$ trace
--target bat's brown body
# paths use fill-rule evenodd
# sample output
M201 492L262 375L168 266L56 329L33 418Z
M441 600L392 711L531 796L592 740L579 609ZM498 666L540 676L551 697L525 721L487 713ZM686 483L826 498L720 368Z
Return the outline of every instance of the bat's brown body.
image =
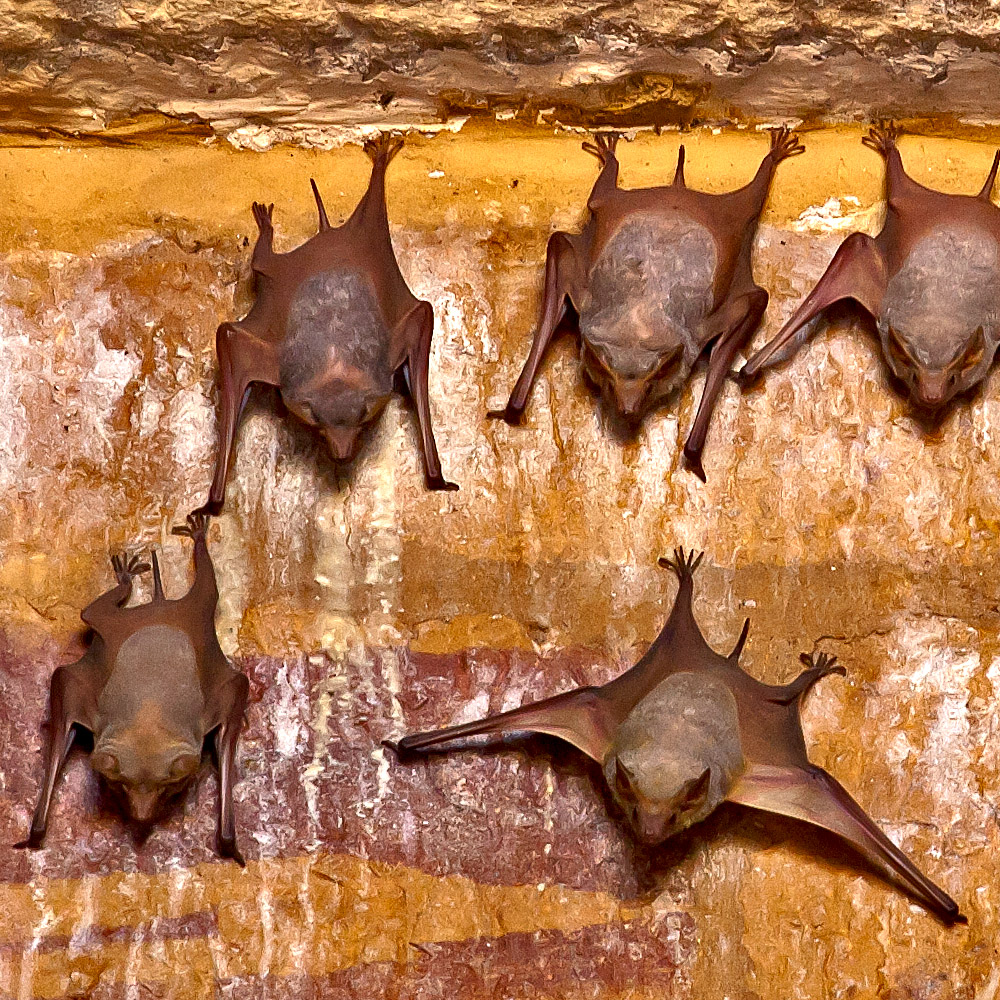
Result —
M195 542L195 580L187 595L178 601L165 599L154 552L154 593L151 603L127 608L134 577L150 567L136 558L113 557L118 586L93 601L80 615L95 634L86 654L77 662L56 669L51 681L49 734L45 777L28 838L21 846L40 847L44 837L55 784L78 727L91 731L95 742L89 761L140 828L147 829L173 797L181 792L200 769L205 738L213 733L220 774L219 811L219 853L243 863L236 842L232 798L236 746L244 715L249 687L247 677L230 666L218 643L214 623L218 592L205 536L207 516L195 513L176 533L189 535Z
M1000 211L989 201L1000 160L999 152L983 188L977 196L950 195L925 188L906 174L896 144L897 130L887 125L872 129L863 142L885 158L887 214L884 226L876 237L856 232L843 242L818 284L771 342L754 355L738 375L745 386L771 366L789 357L808 336L807 324L834 302L851 298L874 317L885 360L920 412L936 415L957 395L972 388L987 375L1000 340Z
M638 190L620 190L614 136L598 135L597 145L583 144L603 165L589 199L590 219L580 235L557 232L549 239L541 319L526 362L505 409L489 414L515 424L520 420L547 347L570 301L578 314L582 362L590 380L613 401L619 414L632 423L682 385L700 356L710 346L707 379L695 421L684 448L685 464L704 480L702 455L711 415L736 354L750 338L766 308L769 295L752 280L751 256L754 237L777 163L804 150L793 135L781 128L771 134L771 148L751 182L741 189L717 196L687 188L683 175L684 151L682 146L672 185Z
M602 687L581 688L477 722L406 736L397 743L399 752L428 752L442 745L479 735L534 732L560 737L600 763L611 790L641 840L654 844L704 818L724 799L810 822L840 835L942 919L951 923L961 919L956 903L908 860L829 773L809 763L799 717L800 699L818 679L832 672L844 672L830 656L801 657L810 667L788 686L767 686L744 673L738 662L747 633L748 622L734 651L726 658L709 648L692 614L693 572L699 561L677 550L674 560L660 560L675 571L681 583L671 616L648 652L632 669Z
M335 459L348 460L357 452L364 427L378 417L393 391L395 375L401 373L414 400L423 448L428 486L437 489L458 489L444 479L431 424L428 391L428 365L434 319L431 304L415 298L402 277L392 248L385 202L385 172L403 142L385 137L364 147L374 164L368 189L343 227L331 228L315 182L313 188L319 213L319 232L296 250L281 255L273 250L272 205L253 204L253 213L260 231L252 256L256 295L252 310L240 321L222 324L217 333L220 380L219 452L209 499L201 510L213 514L221 512L236 431L251 385L256 382L277 386L287 407L307 424L318 427Z

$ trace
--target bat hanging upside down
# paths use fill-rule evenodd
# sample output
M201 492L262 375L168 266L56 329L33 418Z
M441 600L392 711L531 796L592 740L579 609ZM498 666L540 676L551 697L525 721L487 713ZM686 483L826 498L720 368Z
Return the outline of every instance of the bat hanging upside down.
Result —
M527 359L505 408L488 414L514 424L519 423L546 350L570 302L576 311L581 341L581 360L589 380L613 402L620 416L632 424L683 385L700 357L708 352L707 375L699 407L684 448L684 463L704 482L702 456L710 419L736 355L749 341L766 309L769 294L754 282L751 257L755 235L777 164L804 151L796 136L783 128L771 132L769 149L751 182L738 190L716 195L687 188L684 176L684 149L681 145L673 182L666 186L628 190L618 188L617 136L603 133L582 147L600 160L601 170L588 200L590 217L581 234L554 232L548 243L542 313Z
M974 196L948 194L928 189L906 174L896 142L900 132L888 122L872 129L862 142L885 159L887 218L877 237L854 232L840 246L819 282L772 340L749 359L736 378L746 388L770 368L791 357L815 329L810 323L832 304L852 299L874 318L885 362L921 415L937 420L954 397L973 388L987 376L1000 342L1000 211L989 201L1000 161L998 151L982 189Z
M739 658L748 634L749 618L732 654L722 657L706 643L693 615L693 573L701 559L677 549L674 558L659 561L677 574L680 584L674 607L660 634L638 664L608 684L581 688L476 722L406 736L393 745L399 754L433 752L447 744L479 736L530 732L560 737L600 763L613 796L641 842L654 845L700 821L726 800L803 820L836 833L945 922L964 921L954 900L915 867L831 775L808 761L799 715L800 699L822 676L845 671L827 654L801 656L808 668L792 683L776 687L759 682L740 669Z
M433 489L453 490L459 488L444 479L431 423L428 390L429 360L434 318L431 303L414 298L399 269L390 238L385 198L385 176L389 163L402 147L404 141L385 136L364 145L373 166L368 189L344 226L331 227L315 181L312 185L319 216L319 232L288 254L273 251L272 205L253 204L253 214L260 232L252 255L256 300L244 319L221 324L217 332L220 407L218 457L208 500L198 512L221 513L237 427L253 383L277 386L288 409L308 425L318 428L335 460L348 461L359 451L363 429L378 418L394 390L394 376L399 375L414 401L423 450L427 485Z
M205 739L212 735L220 773L218 842L220 854L244 864L236 843L232 797L237 743L250 687L247 677L230 666L219 645L213 621L219 593L206 539L208 516L196 513L173 532L194 539L195 581L185 597L174 601L165 598L155 551L152 558L153 599L147 604L127 608L134 578L151 567L136 557L114 556L112 560L119 585L96 599L80 615L95 635L81 660L55 670L50 687L50 721L45 776L28 838L17 847L41 847L56 782L79 728L91 731L95 740L89 763L119 802L138 832L144 834L200 770Z

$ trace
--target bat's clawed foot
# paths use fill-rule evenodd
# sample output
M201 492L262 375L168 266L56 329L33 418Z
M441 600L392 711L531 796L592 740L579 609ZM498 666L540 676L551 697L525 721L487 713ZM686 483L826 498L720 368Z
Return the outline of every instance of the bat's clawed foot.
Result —
M602 166L615 157L615 150L620 137L620 133L610 132L595 133L593 142L586 142L582 143L582 149L598 158Z
M862 138L862 143L886 158L895 147L898 137L902 134L901 129L892 122L887 120L882 120L870 129L868 135Z
M782 127L770 131L770 151L774 161L779 162L790 157L802 154L806 150L797 134L786 127Z
M846 669L839 664L835 655L822 652L814 652L810 653L804 652L800 654L800 660L809 670L817 675L817 679L832 673L846 675Z
M821 679L832 674L846 675L846 669L838 663L835 655L819 652L807 653L800 653L800 661L808 668L789 684L780 689L780 694L771 700L780 704L789 704L801 697L807 692Z
M187 516L185 524L173 527L172 534L189 537L195 541L206 539L209 524L211 519L209 514L205 512L202 507Z
M404 145L403 137L394 136L389 133L382 133L377 138L366 141L363 146L364 151L374 164L382 161L386 164L391 161Z
M273 232L273 221L272 223L274 204L272 203L266 206L261 203L254 202L252 205L252 213L255 221L259 229L262 233L268 233Z
M146 562L137 554L118 553L111 556L112 565L119 584L128 585L134 578L151 569L150 563Z
M687 553L681 546L675 549L672 557L659 557L658 564L662 567L672 570L681 582L691 580L704 555L703 551L695 553L693 549Z

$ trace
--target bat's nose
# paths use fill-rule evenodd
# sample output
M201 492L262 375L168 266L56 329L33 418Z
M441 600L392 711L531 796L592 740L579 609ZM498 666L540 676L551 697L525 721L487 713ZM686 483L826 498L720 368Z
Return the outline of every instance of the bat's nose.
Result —
M616 402L621 415L630 419L634 419L641 413L646 393L646 384L639 381L619 381L615 387Z
M360 429L353 427L328 427L323 429L323 435L334 458L340 461L347 461L354 457L357 451L360 437Z
M936 409L943 405L949 398L949 384L948 375L935 373L930 375L925 375L918 380L916 388L917 399L920 405L928 409Z
M127 794L129 812L133 819L142 824L150 823L156 816L159 800L159 794L155 791L136 789L128 789Z

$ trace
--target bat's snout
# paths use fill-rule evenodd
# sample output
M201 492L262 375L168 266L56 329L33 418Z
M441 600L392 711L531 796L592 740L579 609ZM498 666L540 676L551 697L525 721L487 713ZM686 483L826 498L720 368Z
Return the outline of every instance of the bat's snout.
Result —
M647 394L647 385L645 381L623 379L616 382L614 387L615 403L621 416L630 421L636 421L643 412Z
M150 824L156 819L160 805L160 795L158 790L151 790L131 788L126 790L127 807L130 817L140 825Z
M949 401L954 393L954 380L950 378L947 372L920 373L914 386L914 393L917 403L926 410L938 410Z
M360 428L356 427L324 427L322 433L324 438L333 457L339 461L348 461L356 455L360 444Z

